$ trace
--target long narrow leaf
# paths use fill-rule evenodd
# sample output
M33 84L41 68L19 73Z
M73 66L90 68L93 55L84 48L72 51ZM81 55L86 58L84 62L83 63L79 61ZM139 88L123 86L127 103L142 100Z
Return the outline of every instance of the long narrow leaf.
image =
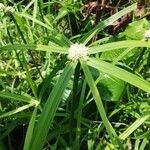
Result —
M38 105L39 102L35 100L33 99L35 98L25 96L12 93L6 92L0 92L0 97L8 99L12 101L20 101L30 103L37 103Z
M132 133L141 125L150 117L150 113L149 115L147 115L138 119L128 128L127 127L127 131L126 129L122 134L119 135L120 139L123 139L124 140Z
M114 22L118 19L125 15L126 14L134 10L135 8L136 10L137 4L138 3L136 3L132 5L126 8L125 8L112 16L105 20L101 22L90 31L84 36L83 37L82 39L81 37L80 43L82 43L87 44L91 39L94 35L100 31L101 31L106 27Z
M33 17L35 20L37 15L38 9L38 0L34 0L34 6L33 13ZM34 28L34 21L32 25L33 25Z
M71 76L72 76L73 72L74 72L75 64L68 64L64 70L64 71L60 77L58 81L54 87L46 102L41 115L39 119L35 129L34 132L32 140L30 149L32 150L36 150L37 149L41 150L43 145L44 145L48 131L51 125L57 109L59 104L61 100L62 95L64 92L69 81Z
M84 72L85 77L88 84L92 93L96 104L99 111L101 117L106 128L109 135L112 140L113 141L119 144L120 146L121 148L122 146L120 144L120 141L119 141L116 133L109 121L106 115L105 110L103 106L103 104L99 93L95 83L93 79L92 75L88 67L85 62L81 61L81 65Z
M32 114L29 124L26 135L24 145L23 150L29 150L31 139L32 139L33 131L35 123L37 111L37 107L36 106Z
M88 62L87 60L87 63L88 65L93 67L99 70L108 74L116 77L137 87L149 93L150 93L150 83L136 75L127 71L112 64L101 60L99 59L91 58L90 57Z
M14 14L22 17L23 17L32 21L37 24L38 24L43 27L51 31L53 30L52 26L50 26L40 21L35 18L32 17L34 16L31 16L25 13L16 13Z
M59 53L65 53L66 55L67 51L67 50L68 49L63 47L50 45L50 46L43 45L29 44L16 44L12 45L8 45L0 47L0 51L11 50L9 51L16 49L21 50L25 50L29 49L32 50L30 49L40 51L45 51Z
M33 106L37 106L36 105L35 103L32 103L25 105L11 111L4 113L0 115L0 119L3 118L13 115L24 110L29 108Z
M150 47L150 42L145 41L131 40L125 40L127 41L122 41L109 43L101 45L91 47L89 50L89 54L93 54L101 52L108 51L116 49L126 48L130 47L134 48L132 47Z

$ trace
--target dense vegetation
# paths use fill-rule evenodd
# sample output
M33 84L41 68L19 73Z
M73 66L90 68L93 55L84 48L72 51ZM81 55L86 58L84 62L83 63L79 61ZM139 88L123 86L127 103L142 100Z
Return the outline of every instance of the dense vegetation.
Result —
M150 133L149 129L150 125L150 45L149 39L150 37L149 0L142 1L130 0L125 1L121 0L99 0L95 1L71 0L26 0L2 0L0 4L0 150L80 150L148 150L150 147Z

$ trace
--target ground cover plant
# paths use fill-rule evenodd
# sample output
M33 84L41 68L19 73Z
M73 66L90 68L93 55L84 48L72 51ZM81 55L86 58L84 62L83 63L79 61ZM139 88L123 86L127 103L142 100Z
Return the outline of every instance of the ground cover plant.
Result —
M21 150L77 150L81 149L86 150L148 150L150 146L149 142L150 110L150 53L149 49L150 45L149 38L150 38L149 1L98 0L96 1L71 0L38 0L25 1L13 0L3 0L0 4L0 87L0 150Z

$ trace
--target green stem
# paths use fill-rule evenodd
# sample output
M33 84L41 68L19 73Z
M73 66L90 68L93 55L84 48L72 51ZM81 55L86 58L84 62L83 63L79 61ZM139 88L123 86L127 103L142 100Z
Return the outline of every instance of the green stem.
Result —
M85 94L86 86L86 81L84 81L81 93L79 104L78 108L77 123L76 133L75 146L75 150L79 150L80 148L80 143L81 129L81 125L82 115L83 103Z
M70 145L72 145L73 141L73 130L75 125L75 121L74 114L78 104L79 100L77 98L78 82L80 70L80 64L78 63L76 67L74 75L73 90L72 98L71 102L71 106L70 121L70 133L69 137L70 139Z
M150 66L150 52L148 52L147 64L145 66L145 70L144 68L143 72L140 73L144 75L145 75L148 70Z
M93 95L93 97L97 106L98 109L103 122L108 133L108 134L110 137L115 146L118 147L118 145L120 149L123 150L124 150L123 146L118 136L117 135L117 134L109 121L106 114L103 104L100 94L96 86L95 82L89 69L85 62L81 61L81 65L84 72L85 77L88 84Z
M148 48L144 47L139 56L137 59L137 60L133 69L134 73L135 72L137 68L138 68L144 54L147 49Z

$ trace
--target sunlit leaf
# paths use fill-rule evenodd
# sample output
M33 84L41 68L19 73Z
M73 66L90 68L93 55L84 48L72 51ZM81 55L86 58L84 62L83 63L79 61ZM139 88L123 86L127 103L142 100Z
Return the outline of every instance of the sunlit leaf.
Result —
M64 92L72 74L73 74L75 66L75 64L68 64L64 70L58 81L55 85L47 100L47 101L44 106L42 113L40 116L40 117L34 131L33 136L31 143L30 149L42 149L43 144L44 145L46 138L47 135L50 127L52 123L54 117L59 104L61 100L62 95Z
M138 76L125 70L114 65L110 63L103 61L99 59L91 58L90 57L88 62L87 60L87 63L88 65L97 69L108 74L118 78L135 86L149 93L150 93L150 83Z

